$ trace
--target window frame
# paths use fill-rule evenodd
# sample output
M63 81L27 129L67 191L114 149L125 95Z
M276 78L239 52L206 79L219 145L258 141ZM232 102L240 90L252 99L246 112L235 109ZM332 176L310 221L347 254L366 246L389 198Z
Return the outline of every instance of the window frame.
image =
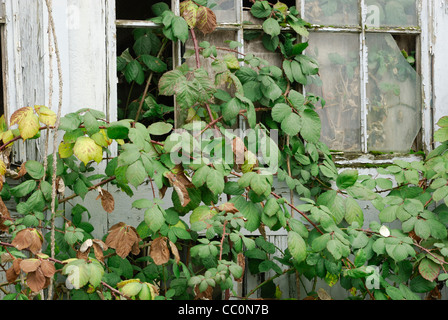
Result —
M355 33L359 35L359 53L361 73L360 83L361 87L361 152L352 153L349 157L343 152L336 153L336 160L341 163L360 163L365 162L365 156L369 155L369 163L389 161L395 157L408 158L419 158L419 155L393 153L386 156L371 155L368 150L367 117L368 100L367 95L368 66L367 61L368 50L365 44L367 33L373 33L404 34L416 36L416 51L418 67L418 72L421 78L421 137L417 137L422 150L427 153L433 149L433 120L431 64L432 56L430 41L430 31L432 27L429 18L431 10L430 0L416 0L417 6L417 27L379 27L367 26L367 13L365 0L358 0L359 10L359 26L331 26L311 25L309 32ZM243 23L244 15L244 5L243 0L239 0L239 13L240 21L236 23L218 22L217 30L236 31L236 40L244 45L238 50L244 55L245 47L243 36L244 30L262 30L262 25L249 25ZM159 24L146 20L126 20L116 19L116 28L160 28ZM173 67L181 66L182 62L181 44L179 41L173 44ZM306 21L305 0L294 0L302 18ZM171 9L176 15L180 14L180 0L171 0ZM175 126L178 127L178 109L175 113ZM244 119L240 119L240 128L245 129ZM292 31L291 27L285 27L282 31Z

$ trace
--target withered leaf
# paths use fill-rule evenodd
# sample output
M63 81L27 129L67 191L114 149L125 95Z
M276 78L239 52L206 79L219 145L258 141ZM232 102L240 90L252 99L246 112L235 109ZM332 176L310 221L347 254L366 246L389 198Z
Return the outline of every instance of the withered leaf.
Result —
M235 213L240 211L235 207L236 206L232 203L227 202L219 206L218 208L220 211L224 211L230 213Z
M179 263L180 261L180 257L178 249L176 245L170 240L169 243L171 251L175 259L176 263Z
M44 288L46 288L45 287L47 283L46 278L43 273L41 269L40 268L33 272L28 273L26 282L30 289L34 292L38 292Z
M234 161L236 168L236 170L241 171L241 165L243 165L245 161L245 153L247 149L242 139L238 137L235 137L232 142L232 148L234 155Z
M56 270L56 269L53 262L46 260L42 260L41 263L41 270L45 277L50 278L55 274Z
M101 199L101 203L104 210L108 213L112 213L114 210L115 203L114 198L111 193L104 189L101 189L101 191L97 198L97 201L100 197Z
M9 227L4 225L4 222L11 219L9 211L3 201L1 197L0 198L0 231L3 232L7 232L9 229Z
M37 270L40 266L41 265L41 261L38 259L25 259L21 261L20 266L21 270L26 273L33 272Z
M202 6L200 6L197 11L196 17L197 21L196 26L204 35L211 33L216 29L217 25L217 21L215 13L209 8Z
M111 227L109 231L109 235L107 236L105 244L110 247L116 250L117 255L123 258L127 257L132 250L132 254L137 254L141 251L138 246L140 239L137 232L135 228L126 224L122 222L120 222L115 225Z
M167 238L165 237L159 237L154 240L151 244L150 249L150 255L152 259L153 259L155 264L159 265L163 265L163 264L168 262L169 260L170 255L167 243Z
M95 256L99 261L104 262L104 256L103 251L106 250L107 250L107 246L102 241L98 241L93 243L94 252Z
M237 261L238 265L242 268L243 272L241 277L237 279L234 279L238 282L242 282L243 278L244 278L245 262L245 257L243 253L239 253L237 256Z
M194 290L195 292L195 300L212 300L213 296L213 288L212 286L208 286L206 290L202 292L200 292L199 287L200 286L196 285Z
M13 283L16 280L20 273L20 264L22 260L22 259L18 258L20 259L14 259L12 265L6 272L6 278L9 283Z
M25 167L26 162L22 163L20 168L16 175L14 175L13 179L17 180L23 177L27 172L27 171Z
M43 241L43 237L38 230L31 228L27 228L19 231L13 240L11 244L19 250L28 249L35 254L41 250Z
M187 188L193 188L194 186L188 177L186 176L182 165L176 165L174 169L170 172L166 172L165 175L168 179L176 192L179 198L181 204L184 208L191 200Z

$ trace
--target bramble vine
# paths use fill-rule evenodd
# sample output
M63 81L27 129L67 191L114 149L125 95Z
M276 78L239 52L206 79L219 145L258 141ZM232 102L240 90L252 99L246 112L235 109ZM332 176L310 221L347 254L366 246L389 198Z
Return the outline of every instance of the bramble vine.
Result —
M56 129L63 133L55 165L51 154L46 169L39 161L27 160L17 172L0 161L0 175L21 180L14 188L5 179L0 195L0 230L11 234L12 242L0 242L1 266L14 290L8 292L5 284L0 285L6 299L40 298L50 279L55 279L54 299L106 299L213 299L216 287L225 293L223 298L249 299L260 289L263 299L276 297L267 288L278 278L286 274L296 274L299 279L322 279L331 286L338 283L351 294L350 299L418 299L421 292L435 297L446 280L448 192L447 173L448 119L443 117L438 123L441 129L435 133L435 140L441 143L424 161L407 162L398 160L384 168L378 168L378 176L362 175L356 170L338 170L330 151L320 140L321 123L313 105L322 99L312 94L303 95L299 88L318 76L319 67L316 60L306 55L307 23L300 18L297 9L278 2L254 1L251 10L253 16L264 20L259 36L267 50L278 52L282 59L281 68L250 53L240 54L236 41L222 46L199 40L198 33L214 33L216 19L206 0L181 2L181 16L176 16L165 3L153 4L154 21L162 26L160 30L141 30L135 33L135 45L118 57L118 71L128 83L146 84L130 112L125 106L120 120L109 122L101 111L84 109L63 116L56 127L56 113L44 106L21 108L12 114L9 129L4 121L0 123L2 144L0 151L7 152L16 141L34 139L43 131ZM120 196L134 197L134 191L147 183L151 191L146 198L133 199L132 206L142 212L143 220L137 227L118 222L100 239L94 238L89 209L78 202L66 214L64 204L77 197L84 199L88 193L96 192L105 214L114 212L117 199L105 186L121 190ZM170 71L162 53L168 41L193 42L193 67L186 63ZM257 274L269 271L275 274L241 298L233 289L235 282L241 281L246 273ZM158 102L164 97L175 97L177 107L189 114L178 130L165 118L174 108ZM276 248L266 235L270 230L287 232L287 248ZM378 210L378 218L366 225L360 201L366 201ZM248 123L244 137L229 129L241 116ZM306 294L296 298L323 299L322 291L302 285ZM288 199L275 191L274 180L284 184L292 191ZM18 216L10 216L4 202L15 199ZM57 224L52 224L46 213L54 199ZM54 169L57 177L57 197L53 198L51 180ZM50 252L51 228L55 230L55 257ZM282 33L282 27L290 27L295 33ZM104 172L95 166L103 162ZM117 146L117 157L111 151Z

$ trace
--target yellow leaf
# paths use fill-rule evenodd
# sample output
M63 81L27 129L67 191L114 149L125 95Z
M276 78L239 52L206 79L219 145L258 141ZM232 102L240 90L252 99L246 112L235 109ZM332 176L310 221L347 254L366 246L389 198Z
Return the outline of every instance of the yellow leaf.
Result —
M32 112L30 113L29 113L24 117L20 119L19 124L19 130L23 140L25 140L34 137L39 131L39 121L37 115L36 115Z
M24 107L22 108L21 108L16 111L11 115L10 126L12 126L19 123L21 120L22 119L31 114L33 114L33 109L30 107Z
M39 121L48 126L54 126L56 122L56 113L45 106L35 106L34 108L36 111L39 117Z
M96 144L94 140L88 137L79 137L76 142L73 148L73 151L76 157L85 164L92 160L98 163L102 161L103 152L102 147Z
M0 161L0 176L4 176L6 172L6 167L5 163L1 160Z
M70 157L74 153L73 150L74 145L73 143L69 143L61 142L61 143L59 146L58 151L61 158L62 159Z
M12 132L12 130L10 130L3 132L1 135L1 139L4 144L8 143L8 142L14 138L14 136Z

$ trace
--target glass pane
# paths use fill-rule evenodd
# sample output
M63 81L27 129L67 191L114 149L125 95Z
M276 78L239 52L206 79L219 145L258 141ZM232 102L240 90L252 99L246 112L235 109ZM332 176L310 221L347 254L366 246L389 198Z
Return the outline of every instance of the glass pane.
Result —
M368 151L399 152L408 152L421 127L421 111L420 78L414 69L404 57L391 34L366 34L366 44L368 48L369 75L367 87L368 109L367 119L368 145Z
M361 151L360 109L361 104L360 95L359 40L359 36L355 34L310 33L309 47L307 48L307 54L314 57L318 60L320 67L319 71L320 75L321 84L317 83L306 86L306 91L322 97L326 102L324 107L318 107L317 110L321 117L322 125L322 136L321 141L325 143L333 150L339 150L349 152Z
M304 19L309 23L328 26L332 25L347 26L359 25L359 7L358 0L303 0L305 3L305 8Z
M396 27L418 26L417 9L417 0L366 0L367 11L366 22L367 26L376 27L383 27L385 26Z
M212 9L215 14L217 18L217 23L238 23L240 20L240 0L208 0L208 7L212 8Z

